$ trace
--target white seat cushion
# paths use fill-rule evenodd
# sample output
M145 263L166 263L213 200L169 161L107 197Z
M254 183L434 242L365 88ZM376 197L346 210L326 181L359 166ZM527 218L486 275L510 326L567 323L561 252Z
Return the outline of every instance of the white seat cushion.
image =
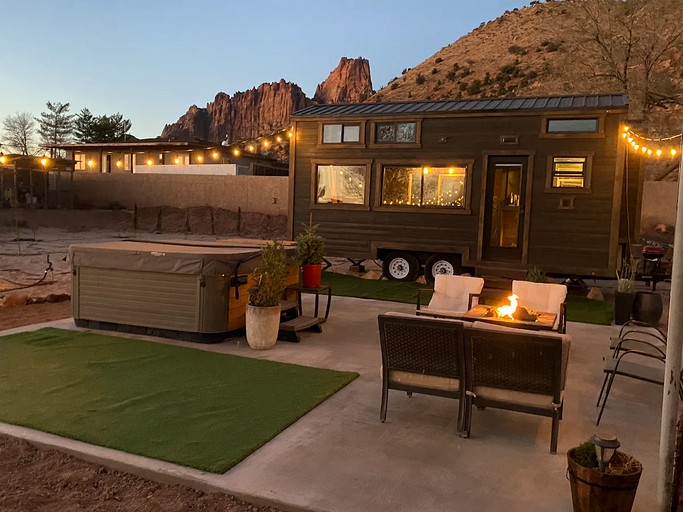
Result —
M548 283L539 283L524 281L512 281L512 293L518 295L520 305L538 312L554 313L557 317L554 325L558 326L561 304L565 302L567 293L567 288L565 285Z
M459 312L468 310L469 298L470 294L480 294L484 285L484 279L475 277L447 275L436 275L435 280L434 291L428 307L438 310L457 311ZM473 305L478 303L478 299L474 298Z
M451 392L458 392L460 388L458 379L416 373L396 370L393 370L388 373L389 382L427 389L436 389Z

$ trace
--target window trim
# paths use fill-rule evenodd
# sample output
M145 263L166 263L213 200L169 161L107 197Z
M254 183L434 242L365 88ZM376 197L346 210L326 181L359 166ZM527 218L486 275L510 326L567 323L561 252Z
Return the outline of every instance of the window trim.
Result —
M370 210L370 197L372 160L364 159L323 159L311 161L310 196L309 209L318 210L327 210L331 209L340 210ZM365 181L364 200L363 204L316 203L317 191L317 167L321 165L340 166L365 166L364 177Z
M540 138L553 138L557 139L576 138L604 138L605 136L604 130L605 120L605 116L597 114L593 115L570 115L546 115L541 117L541 125ZM548 132L548 123L552 120L571 120L574 119L597 119L597 132Z
M593 166L594 152L562 152L548 155L547 162L545 187L544 192L549 193L558 193L566 195L571 194L588 194L592 193L591 187L592 183L592 170ZM578 187L552 187L553 175L553 166L555 158L586 158L584 173L584 186L580 188Z
M373 171L375 175L374 181L373 210L384 212L393 212L427 214L470 215L472 214L471 202L473 169L475 161L474 159L464 159L458 158L450 160L440 159L421 161L406 158L406 159L385 159L376 160ZM421 206L417 207L403 206L386 206L381 204L382 198L383 167L448 167L467 166L467 173L465 183L465 208L460 208L436 206Z
M422 144L421 140L422 134L422 119L412 117L398 118L379 119L371 121L370 128L370 133L369 146L373 148L421 148ZM414 122L416 125L415 143L376 143L377 124L394 123L403 123L405 122Z
M318 122L318 129L317 148L324 148L334 149L345 148L365 148L366 146L365 140L366 134L366 121L358 121L330 120ZM343 126L359 126L359 142L350 142L328 143L323 142L324 130L325 125L342 125L342 139L343 137Z

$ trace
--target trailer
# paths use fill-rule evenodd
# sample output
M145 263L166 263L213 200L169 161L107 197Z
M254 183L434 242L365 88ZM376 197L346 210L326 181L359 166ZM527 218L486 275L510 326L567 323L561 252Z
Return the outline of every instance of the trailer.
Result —
M327 240L328 256L341 256L356 260L381 259L386 277L407 282L422 273L431 282L437 274L456 274L466 270L479 274L496 273L517 276L535 266L549 273L583 276L613 276L630 240L637 239L642 181L639 157L628 153L625 126L629 102L624 94L600 95L310 106L293 114L294 139L290 151L290 237L295 237L307 223L319 224L319 231Z

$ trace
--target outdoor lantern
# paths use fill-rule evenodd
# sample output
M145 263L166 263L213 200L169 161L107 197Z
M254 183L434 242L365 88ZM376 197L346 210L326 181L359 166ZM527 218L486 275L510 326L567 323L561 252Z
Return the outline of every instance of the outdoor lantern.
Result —
M594 444L600 470L603 471L605 466L609 463L617 449L620 447L620 442L615 435L607 433L596 433L591 438L591 442Z

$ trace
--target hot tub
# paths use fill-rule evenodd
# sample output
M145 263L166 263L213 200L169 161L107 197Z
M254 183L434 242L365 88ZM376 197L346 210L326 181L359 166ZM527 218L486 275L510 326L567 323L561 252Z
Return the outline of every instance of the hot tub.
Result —
M255 285L250 274L261 262L260 251L263 241L234 241L206 242L125 240L104 243L71 245L69 249L72 265L72 314L78 326L158 335L204 342L222 341L229 332L244 328L248 289ZM298 269L292 265L287 284L298 283Z

